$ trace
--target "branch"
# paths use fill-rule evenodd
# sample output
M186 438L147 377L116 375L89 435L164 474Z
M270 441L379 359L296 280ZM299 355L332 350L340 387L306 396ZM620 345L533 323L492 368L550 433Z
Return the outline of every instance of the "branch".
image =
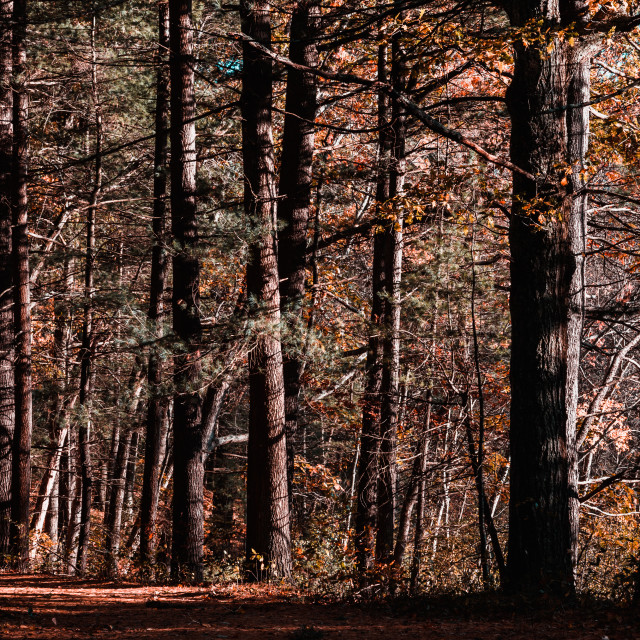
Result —
M206 452L209 453L215 449L221 446L228 444L236 444L243 443L247 442L249 437L247 432L244 434L228 435L215 438L210 441L207 448Z
M606 479L602 483L579 499L580 504L585 503L603 490L612 485L625 478L627 471L622 471Z
M616 382L616 378L621 364L631 350L635 348L640 342L640 333L639 333L621 349L617 353L611 362L602 386L600 390L590 404L587 414L577 434L576 442L578 448L583 444L588 434L590 428L603 403L611 391Z
M393 88L390 84L363 78L351 74L327 71L295 63L288 58L274 52L255 41L247 35L242 33L232 32L229 36L250 45L271 59L287 67L316 75L325 79L347 84L354 84L368 87L375 90L380 90L384 92L404 107L406 111L417 119L433 132L470 149L489 162L513 172L521 175L534 182L537 180L534 175L519 167L508 160L492 154L459 132L448 127L429 115L421 108L403 93Z

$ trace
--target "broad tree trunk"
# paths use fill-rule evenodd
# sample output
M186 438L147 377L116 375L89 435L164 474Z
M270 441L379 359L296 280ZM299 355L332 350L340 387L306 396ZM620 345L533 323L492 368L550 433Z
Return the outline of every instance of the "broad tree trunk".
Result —
M243 127L244 204L251 237L247 270L247 293L250 315L255 324L254 341L249 354L250 407L247 482L247 523L246 546L247 578L262 579L266 577L288 577L291 572L291 551L285 426L284 387L280 328L280 304L275 211L276 195L271 113L272 91L272 61L245 41L243 45L243 80L241 100ZM241 31L264 46L271 47L270 3L263 0L240 0Z
M165 245L167 179L166 175L167 161L167 140L166 129L168 120L169 78L166 53L169 46L169 26L168 5L162 1L159 5L158 26L158 47L156 57L156 103L155 124L156 134L154 156L153 213L153 243L148 317L156 340L161 340L164 333L162 318L163 310L163 298L166 286L167 270L167 255ZM151 566L156 544L155 531L160 484L160 473L166 439L164 431L166 423L168 400L161 392L163 377L162 362L158 346L152 345L149 355L148 370L149 399L147 415L144 471L140 515L141 519L140 562L144 568Z
M28 145L27 134L28 100L26 85L26 0L15 0L13 7L13 76L14 80L13 103L13 137L12 248L15 355L14 381L15 387L15 424L12 466L10 545L16 568L23 571L27 569L29 564L29 510L31 479L32 389L31 356L31 305L29 259L27 181Z
M307 235L311 197L315 121L317 104L317 83L315 74L292 68L288 69L278 207L278 265L280 281L280 306L289 334L283 346L283 361L287 450L287 470L290 511L293 515L292 503L295 448L294 441L297 433L299 414L299 396L304 365L301 355L304 342L304 324L301 314L305 294ZM317 67L318 59L315 37L319 26L319 6L317 0L300 0L295 6L291 20L289 57L293 62L309 67Z
M197 582L202 581L204 528L203 517L203 484L204 476L201 413L202 403L198 388L201 375L201 355L200 348L202 335L199 286L200 264L197 254L198 232L196 208L196 148L193 37L191 0L169 0L170 40L171 121L170 132L171 154L170 162L172 231L174 243L172 312L174 334L180 342L179 351L175 356L173 377L175 389L173 429L174 439L173 531L171 572L174 579L185 579Z
M516 42L514 76L506 98L512 121L511 158L514 163L539 178L535 182L520 174L514 174L512 215L510 228L512 349L511 360L511 475L508 577L512 589L530 592L573 593L577 523L575 416L580 331L582 263L579 252L584 248L584 197L574 199L571 192L579 182L578 172L583 161L586 144L588 107L578 106L588 99L589 45L581 37L572 42L555 40L537 44ZM567 0L541 1L525 3L511 2L507 9L513 25L518 27L536 18L552 30L573 24L583 3Z
M13 354L14 342L12 300L11 241L11 225L12 221L11 206L12 146L13 138L12 115L12 34L11 23L13 8L12 2L1 2L0 7L0 564L4 564L4 556L9 552L9 539L11 508L11 453L15 422Z

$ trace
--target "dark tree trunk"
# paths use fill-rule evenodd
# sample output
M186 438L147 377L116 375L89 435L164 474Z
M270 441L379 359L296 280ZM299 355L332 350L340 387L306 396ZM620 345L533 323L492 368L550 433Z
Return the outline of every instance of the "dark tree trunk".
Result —
M172 301L173 329L181 350L174 356L174 383L175 387L173 428L174 440L173 531L171 572L174 579L180 578L198 582L202 580L204 527L203 518L203 485L204 475L201 415L202 403L198 388L201 375L201 357L200 348L202 335L199 284L200 264L197 252L198 234L196 204L196 162L194 68L191 0L169 0L170 39L171 123L170 129L171 157L170 161L172 230L175 249L173 260L173 296Z
M243 80L241 102L243 127L244 205L251 236L247 269L247 291L250 315L255 324L254 341L249 354L250 405L247 481L247 529L246 546L247 578L262 579L266 577L288 577L291 572L291 552L285 422L283 367L279 324L280 320L280 304L275 211L276 193L274 168L271 106L272 98L272 61L245 41L243 45ZM266 47L271 47L270 3L263 0L241 0L240 11L243 32Z
M299 396L304 365L301 355L303 342L304 324L301 315L305 292L306 271L307 235L311 197L315 121L317 104L317 82L314 74L294 69L288 69L279 189L278 216L280 230L278 234L278 265L280 281L280 307L289 334L283 348L283 361L287 450L287 469L290 510L292 515L292 487L294 471L295 445L299 415ZM295 7L291 19L289 57L293 62L309 67L317 67L318 57L315 39L319 25L319 8L317 0L300 0Z
M12 35L11 22L13 9L12 2L1 2L0 7L0 564L4 564L4 556L9 552L9 542L11 507L11 453L15 422L13 354L14 342L12 300L11 241L11 227L12 219L11 206L13 119L11 82L12 76Z
M91 405L93 314L95 245L95 232L96 212L102 187L102 118L98 95L97 76L96 41L97 18L92 16L91 36L92 72L91 84L94 115L95 137L95 158L92 193L87 211L85 263L84 305L80 359L80 399L81 413L79 433L79 446L81 477L81 509L77 559L76 566L79 575L85 575L87 566L90 533L93 484L93 475L91 455Z
M577 252L584 248L584 199L571 197L586 146L588 107L572 106L588 99L589 45L581 37L571 44L556 38L553 42L527 45L516 41L514 77L506 97L512 121L511 161L539 178L536 182L514 173L512 216L510 225L512 350L511 359L511 475L508 577L512 589L534 593L551 592L561 595L573 593L577 523L575 420L580 327L580 283L582 279L582 260ZM508 11L513 25L518 27L535 18L553 30L574 23L579 2L557 0L550 2L509 3ZM567 181L565 170L575 164L574 175Z
M382 382L382 367L383 345L381 330L384 322L385 302L384 298L386 271L385 263L386 251L385 233L374 233L373 241L372 288L371 324L366 365L366 384L364 392L360 458L358 467L357 500L355 526L355 540L357 568L366 582L366 573L373 568L376 542L380 437L380 394ZM385 92L380 91L378 98L379 153L376 192L376 216L381 219L383 205L388 201L390 190L390 176L389 169L392 140L389 134L389 101ZM382 43L378 51L378 77L381 83L387 83L387 45Z
M161 340L164 332L162 318L168 263L165 245L167 169L167 137L165 132L168 119L169 79L166 55L169 45L169 28L168 5L164 2L159 4L156 91L156 104L155 123L156 135L154 155L153 214L153 246L148 317L156 340ZM149 399L147 415L144 471L140 515L141 519L140 560L144 568L151 566L156 544L155 530L160 484L160 474L166 436L163 430L166 424L168 400L161 390L163 379L162 362L158 346L152 345L149 355L148 370Z
M28 144L27 133L28 99L25 80L26 66L26 0L15 0L13 18L13 76L14 80L13 103L13 136L12 249L15 350L15 429L13 443L11 502L11 550L17 570L25 571L29 564L29 509L31 477L32 391L31 355L31 327L27 181Z
M396 499L396 448L399 404L401 294L404 211L399 199L403 192L405 171L405 146L406 130L404 109L395 99L392 103L390 129L391 155L389 169L389 198L391 219L384 228L384 298L380 426L380 450L377 500L378 504L377 519L376 555L377 561L387 564L393 560ZM391 70L391 81L394 87L403 87L406 73L403 53L400 43L400 35L396 34L392 41Z

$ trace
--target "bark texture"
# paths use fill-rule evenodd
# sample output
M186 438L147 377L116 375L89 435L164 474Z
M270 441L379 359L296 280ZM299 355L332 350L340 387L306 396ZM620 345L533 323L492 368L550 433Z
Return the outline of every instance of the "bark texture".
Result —
M247 527L246 550L247 576L254 579L289 576L291 572L291 550L285 425L284 386L280 328L280 301L275 211L276 193L272 129L272 61L249 44L243 42L243 81L241 103L243 123L244 205L250 232L249 262L247 268L247 291L250 317L254 328L254 340L249 355L250 407L247 482ZM270 2L242 0L240 4L242 32L268 48L271 41Z
M12 124L12 41L11 17L13 9L12 2L0 2L0 9L0 562L9 549L9 530L11 506L11 453L15 422L14 401L13 346L14 341L12 304L11 239L11 189L13 129Z
M21 571L27 570L29 565L29 542L28 537L31 477L32 388L31 345L31 303L29 254L27 182L28 148L27 130L28 100L26 88L26 0L15 0L13 7L13 108L12 237L13 297L15 344L14 382L15 386L15 426L12 456L11 512L10 545L16 568Z
M398 420L400 401L400 352L401 296L404 210L400 201L404 186L405 168L405 149L406 129L404 108L394 99L391 105L390 140L391 154L389 168L389 201L385 209L386 219L384 229L384 264L383 323L380 428L380 464L378 480L378 497L376 559L380 562L387 564L393 561L397 479L396 458ZM406 71L401 34L395 34L392 41L391 60L391 81L394 87L402 87L405 81Z
M84 576L87 567L91 524L91 513L93 493L93 479L91 433L92 420L91 415L93 312L96 214L102 188L102 116L98 94L96 45L97 15L92 17L91 38L92 70L92 98L94 114L95 142L95 160L93 176L93 186L87 211L85 259L84 305L80 357L80 402L81 410L79 434L79 445L81 480L81 508L77 563L77 573Z
M506 96L512 123L511 158L514 163L537 177L536 181L514 173L512 218L510 227L512 348L511 361L511 478L508 577L511 588L522 591L573 594L574 582L577 518L575 418L581 312L582 252L584 245L584 197L575 198L572 194L579 182L579 171L586 151L587 107L579 105L588 99L589 43L581 37L572 44L555 37L552 31L575 22L584 3L567 0L522 3L510 2L507 8L512 24L517 27L535 19L551 29L548 43L534 44L515 43L514 78Z
M301 313L305 292L306 272L307 236L311 196L315 122L317 103L317 82L315 74L289 68L287 78L286 100L279 187L278 212L279 231L278 236L278 263L280 282L280 302L283 319L287 324L289 336L283 346L283 369L284 375L288 486L291 509L292 484L294 472L295 442L299 418L299 396L304 365L301 355L304 341L304 324ZM317 67L318 59L315 39L319 26L319 6L316 0L301 0L294 8L291 22L289 58L294 62L309 67Z
M355 529L356 562L363 581L367 581L367 573L373 568L376 542L380 438L380 395L383 371L382 367L383 347L381 328L384 324L385 302L384 298L386 273L385 260L385 234L381 232L373 235L372 295L369 339L366 366L366 380L363 405L360 458L358 466L357 499ZM379 133L378 172L376 188L376 216L379 221L383 214L383 206L389 200L390 180L389 168L392 143L388 125L390 114L389 100L385 92L380 91L378 98L378 119ZM384 42L378 48L378 78L383 84L388 81L387 65L388 47Z
M173 508L172 575L174 579L184 579L197 582L202 581L204 528L203 519L203 484L204 474L201 417L202 404L199 388L201 373L200 351L202 334L199 285L200 263L197 253L198 231L196 204L196 145L192 5L191 0L171 0L169 4L170 38L171 125L170 130L171 158L170 164L172 229L175 251L173 258L173 296L172 300L173 330L179 342L179 350L174 359L174 383L175 387L173 429L174 465Z
M155 340L161 340L164 332L162 318L168 265L165 245L167 174L167 135L169 92L169 71L167 63L167 53L169 46L169 24L168 5L161 1L158 16L158 47L156 57L157 70L156 81L156 95L154 167L153 202L153 241L150 292L148 317ZM156 545L155 529L160 485L160 474L166 439L166 426L168 399L162 394L163 370L159 346L154 344L149 352L148 371L149 399L147 413L144 472L140 512L141 522L140 545L140 560L144 568L151 565Z

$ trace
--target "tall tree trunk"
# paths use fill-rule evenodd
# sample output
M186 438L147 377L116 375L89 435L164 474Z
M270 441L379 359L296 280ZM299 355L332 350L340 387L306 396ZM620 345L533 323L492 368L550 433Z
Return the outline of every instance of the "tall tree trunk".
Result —
M249 354L250 409L247 480L247 523L246 546L247 577L260 580L270 575L274 577L288 577L291 572L291 551L285 426L284 387L280 328L280 304L275 211L276 196L272 130L272 60L245 41L243 47L243 78L241 100L243 127L244 205L251 236L247 269L247 292L251 316L255 327L254 342ZM240 0L242 32L264 46L271 47L270 3L264 0Z
M582 279L582 260L579 253L584 248L584 199L571 196L586 149L586 106L576 106L588 100L589 46L582 37L570 43L555 37L550 43L515 43L514 78L506 96L512 124L511 157L514 163L539 178L536 182L514 173L512 215L510 228L512 349L511 360L511 482L509 524L508 578L513 589L535 593L542 591L563 595L573 593L577 523L575 444L575 416L581 312L579 284ZM527 3L511 2L507 8L512 24L517 27L538 19L552 32L573 23L585 3L567 0L541 1ZM566 171L574 172L567 181Z
M376 559L380 562L387 564L393 560L397 473L396 466L396 449L400 392L400 338L404 211L400 199L404 188L405 166L405 147L406 129L404 108L396 100L392 101L390 130L391 154L389 169L389 199L392 215L384 229L385 256L384 260L385 280L383 346L381 389L380 430L380 456L377 497L378 503L377 520ZM391 64L391 81L394 87L402 87L405 81L406 67L401 42L401 33L396 33L392 41Z
M304 327L301 311L305 295L307 236L311 196L315 122L317 103L317 83L315 74L292 68L288 70L279 188L278 215L280 230L278 234L278 265L280 281L280 305L283 318L287 324L289 335L283 347L283 369L284 375L288 489L291 515L293 515L292 494L296 437L299 415L299 396L304 365L301 355ZM315 37L319 26L319 8L317 0L300 0L295 6L291 20L289 57L293 62L309 67L317 67L318 59Z
M570 287L570 314L568 324L567 381L566 397L567 411L567 443L569 462L569 516L572 545L571 550L574 575L577 564L577 543L579 532L578 449L576 428L580 355L586 295L585 276L585 259L586 253L588 196L584 193L577 195L584 187L584 170L589 138L589 116L590 110L588 106L573 106L567 112L568 141L568 161L573 167L569 183L572 199L572 211L570 223L571 250L575 258L575 268ZM568 105L587 105L591 97L591 63L592 47L584 46L569 51L570 80L567 101Z
M366 573L373 568L376 543L376 526L380 439L380 395L382 380L383 343L380 329L384 322L385 303L384 299L386 274L385 261L385 233L374 233L373 241L372 288L370 331L366 365L366 384L364 393L360 458L358 469L357 500L355 530L356 563L362 579L366 583ZM392 140L389 134L389 101L385 92L380 91L378 98L378 121L379 131L378 172L376 188L376 216L382 218L382 206L389 200L390 180L389 168ZM382 42L378 50L378 78L382 84L388 82L387 63L388 45Z
M29 509L31 477L32 391L31 356L31 327L27 181L28 145L27 132L28 98L26 86L26 0L15 0L13 7L13 76L14 80L13 103L13 143L12 244L15 351L15 429L13 443L11 502L11 550L17 569L25 571L29 564Z
M153 201L153 242L149 307L148 316L155 339L161 340L164 333L162 318L168 264L165 242L167 180L166 176L167 160L167 136L165 132L168 120L169 78L166 53L169 47L169 17L167 3L162 1L159 5L158 24L158 45L156 57L156 99ZM140 515L141 519L140 560L144 569L151 566L156 544L155 531L159 493L161 464L167 435L163 433L166 423L168 405L166 396L162 392L161 387L163 380L162 359L157 345L152 345L149 355L148 370L149 399L147 415L144 471Z
M169 0L170 40L171 123L170 130L171 156L170 162L172 231L175 248L173 259L173 330L180 343L180 352L174 356L174 382L175 388L173 429L174 439L173 532L171 570L174 579L182 578L198 582L202 580L203 541L204 537L203 508L203 484L204 476L201 415L202 403L198 388L201 375L201 328L199 280L200 265L197 253L198 232L196 209L196 144L193 39L191 0Z
M91 519L93 476L91 456L91 389L92 373L91 369L93 326L94 267L95 257L95 228L96 212L102 187L102 117L98 94L96 46L97 16L93 14L91 26L91 41L92 71L91 84L95 132L95 158L92 193L87 211L84 296L84 304L80 361L80 401L81 410L79 434L79 446L81 477L81 509L77 559L76 566L79 575L84 575L87 567Z
M12 143L13 139L12 114L12 31L11 27L13 8L12 1L0 3L0 564L4 564L4 556L9 552L9 539L11 512L11 453L15 421L14 398L14 375L13 366L14 342L12 298L11 245L11 230L12 216L11 209Z

